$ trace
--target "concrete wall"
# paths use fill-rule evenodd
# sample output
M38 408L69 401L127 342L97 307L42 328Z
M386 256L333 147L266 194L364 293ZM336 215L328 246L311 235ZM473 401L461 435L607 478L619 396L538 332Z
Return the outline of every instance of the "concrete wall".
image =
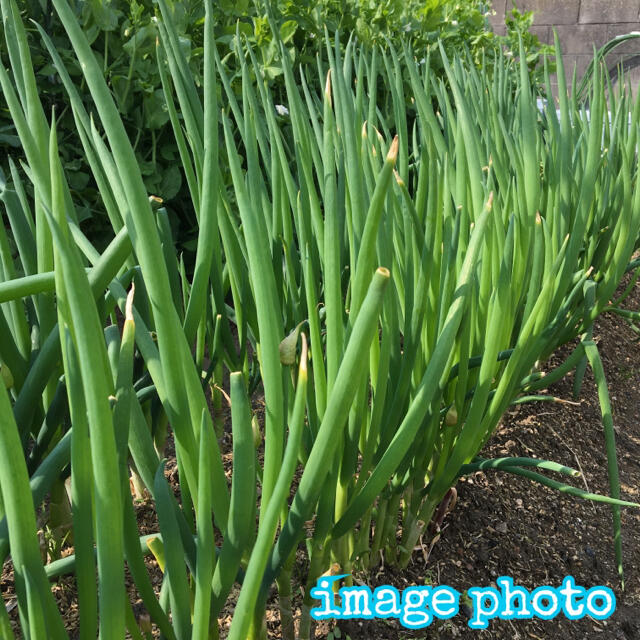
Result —
M553 44L553 27L557 30L563 50L567 72L571 72L575 63L579 78L591 60L594 45L598 48L617 35L640 30L640 0L515 0L493 0L493 9L496 14L491 20L497 32L503 33L505 12L509 12L515 4L521 11L533 11L535 16L532 30L542 42ZM607 57L607 65L610 69L615 68L619 61L640 55L640 38L621 45Z

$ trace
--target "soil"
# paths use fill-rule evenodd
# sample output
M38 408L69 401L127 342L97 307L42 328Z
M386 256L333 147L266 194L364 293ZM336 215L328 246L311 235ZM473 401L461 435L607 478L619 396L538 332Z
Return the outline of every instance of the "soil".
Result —
M498 471L486 471L461 479L457 486L458 499L456 507L444 520L442 535L428 557L428 545L415 552L407 569L400 574L386 568L369 577L369 585L394 584L399 590L414 585L448 585L461 592L473 586L495 586L497 576L511 576L516 584L531 590L540 585L560 586L564 577L572 574L577 584L587 588L604 584L615 591L617 608L608 620L598 621L588 617L572 622L561 615L552 620L491 621L487 630L471 630L467 624L471 610L465 606L452 620L433 623L428 629L412 632L402 629L396 621L340 621L340 635L355 640L400 640L412 638L431 640L450 638L489 640L561 639L566 640L640 640L640 510L622 509L622 530L625 591L621 587L616 568L610 507L559 493L529 480ZM521 405L508 414L481 455L485 457L520 456L552 460L583 471L582 489L608 495L608 475L600 407L593 377L588 367L577 404L573 402L573 373L544 392L570 402L537 402ZM622 499L640 503L640 349L637 336L625 320L608 312L597 320L593 333L602 358L611 399L619 467ZM640 309L640 289L637 285L624 307ZM560 363L569 353L570 346L553 357L544 369Z
M340 621L339 625L318 624L316 638L341 638L381 640L469 638L504 640L546 639L581 640L640 640L640 510L622 509L624 571L626 588L622 591L615 564L610 507L562 494L528 480L499 471L486 471L461 479L457 485L458 499L456 507L444 520L440 539L429 552L429 539L417 548L407 569L401 572L384 565L367 576L356 576L373 587L389 583L401 590L411 585L448 585L461 592L473 586L494 586L497 576L512 576L514 583L531 590L540 585L559 586L566 575L573 575L576 583L587 588L605 584L614 590L618 608L609 619L570 621L561 615L550 621L515 621L493 620L486 631L471 630L467 624L471 610L463 605L459 614L449 621L439 621L420 631L404 630L395 620ZM573 404L573 374L553 386L546 392L567 402L539 402L520 405L505 416L500 428L482 453L483 457L526 456L552 460L583 471L574 484L595 493L608 494L607 465L599 402L591 372L588 368L579 399ZM597 322L593 333L603 359L612 403L623 499L640 502L640 353L637 336L624 319L605 313ZM71 634L77 627L77 603L73 577L64 577L53 588ZM1 580L2 595L13 622L17 624L11 565L5 564ZM143 501L137 506L141 535L158 529L152 504ZM275 603L271 603L267 617L270 638L279 638L279 617ZM129 589L136 616L144 622L145 613L133 587ZM636 288L624 307L640 309L640 284ZM173 486L177 488L177 468L171 457L166 472ZM161 573L152 559L148 561L152 579L159 589ZM548 369L568 355L570 347L554 357L544 368ZM228 623L233 610L226 609L221 623Z

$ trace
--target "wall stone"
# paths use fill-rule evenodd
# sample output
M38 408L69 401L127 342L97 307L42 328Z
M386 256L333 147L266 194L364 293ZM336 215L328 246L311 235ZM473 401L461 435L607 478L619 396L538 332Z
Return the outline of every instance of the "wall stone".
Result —
M489 21L495 29L496 26L504 26L504 19L506 11L506 0L493 0L492 5L493 13L489 17Z
M580 6L579 19L579 23L594 23L598 24L616 22L634 22L638 21L640 12L640 0L581 0Z
M581 0L521 0L515 3L519 9L526 11L535 11L537 18L536 23L549 25L574 24L578 23Z
M611 23L607 25L607 40L610 40L619 35L635 31L640 32L640 21L636 22L630 23ZM614 50L618 55L631 54L636 54L640 53L640 37L636 40L630 40L620 45Z
M549 44L553 43L553 36L552 27L548 25L537 25L535 24L531 27L530 32L538 37L540 41L545 44Z
M582 74L593 56L593 47L599 48L616 36L634 31L640 32L640 0L493 0L493 8L495 12L490 21L498 33L504 33L504 22L505 14L515 4L520 11L534 11L534 25L532 30L539 38L542 43L553 44L553 28L557 30L565 58L566 71L572 72L574 64L579 78ZM627 42L614 50L607 58L607 66L612 70L623 60L640 55L640 38Z
M598 49L602 47L608 41L607 28L601 25L591 24L576 24L572 25L559 25L555 27L558 33L559 40L564 54L584 54L592 57L593 51L593 44Z

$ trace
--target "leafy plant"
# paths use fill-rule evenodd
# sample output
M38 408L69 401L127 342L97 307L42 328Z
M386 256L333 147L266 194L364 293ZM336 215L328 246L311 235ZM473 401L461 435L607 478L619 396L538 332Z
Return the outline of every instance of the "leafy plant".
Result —
M385 46L388 40L398 48L409 42L419 59L429 57L437 73L444 74L437 41L442 40L447 56L468 48L475 63L493 60L504 45L517 52L517 36L521 32L531 69L536 66L544 49L528 29L531 14L519 15L519 19L508 27L508 37L499 37L491 32L486 17L490 4L479 0L460 2L449 0L400 2L396 0L377 2L351 0L346 4L329 0L318 3L280 1L275 3L217 2L214 7L216 44L239 99L240 66L234 52L241 46L238 35L252 46L260 63L260 75L268 80L278 100L283 101L285 95L280 43L285 45L286 55L295 68L299 63L315 66L316 55L322 55L325 28L332 33L340 28L343 48L352 37L366 47ZM197 243L197 221L189 205L188 189L178 165L179 151L170 132L168 107L165 101L156 58L157 27L154 19L158 4L150 0L77 0L70 6L81 25L115 101L135 153L147 191L163 200L179 249L186 249L187 271L192 267L191 254ZM93 243L104 249L102 240L109 228L99 190L85 163L64 89L52 65L51 60L31 19L43 26L74 81L80 81L82 73L51 2L18 1L14 10L23 16L40 98L46 113L56 106L61 134L59 144L62 166L75 200L78 219ZM204 3L200 0L172 0L168 5L180 49L198 86L202 83ZM19 156L19 140L9 113L0 111L0 146L9 158ZM88 113L93 109L87 93L79 95ZM10 51L0 42L0 54L6 58ZM2 169L9 175L9 166L3 162Z
M58 141L63 134L56 112L45 117L32 68L26 32L13 0L2 0L6 47L14 63L11 76L0 66L0 85L25 155L1 194L15 255L4 224L0 226L0 356L4 383L0 388L0 558L12 557L21 627L32 637L66 638L47 579L74 571L78 586L81 637L120 638L141 633L124 589L125 562L149 615L166 639L218 637L217 619L236 582L240 583L229 639L265 638L265 607L273 585L277 586L284 638L293 637L291 597L295 552L306 549L307 580L298 636L310 638L311 585L337 564L341 574L374 566L382 550L386 562L406 567L416 542L450 501L458 476L483 468L524 476L566 493L611 504L620 564L620 506L639 506L621 499L612 422L597 350L589 328L608 304L638 245L640 194L636 148L640 108L624 91L609 97L612 118L607 114L603 75L595 73L588 115L567 91L557 43L560 108L538 110L523 43L516 62L501 56L479 68L439 47L447 82L418 60L409 46L366 49L327 38L315 69L293 67L283 41L278 42L286 101L268 85L257 50L238 37L235 83L216 46L213 6L206 3L202 75L192 71L169 0L159 0L157 69L198 233L192 275L177 257L166 209L149 196L139 159L78 17L66 0L53 0L84 78L75 80L45 29L38 30L67 94L74 126L111 227L109 243L101 254L79 229L76 194L69 187ZM547 474L574 478L579 472L552 462L526 458L483 460L477 456L512 403L542 398L537 392L585 361L596 371L604 418L612 496L590 494ZM74 554L42 565L34 512L66 468L70 474ZM211 376L228 390L234 458L228 482L208 403ZM129 484L131 470L153 497L159 531L140 537ZM164 474L163 445L168 423L174 438L181 499L176 500ZM555 349L577 337L582 340L564 364L543 376L542 363ZM249 388L259 380L264 394L264 424L253 421ZM143 558L152 553L164 575L159 595L154 590ZM0 607L0 629L11 638L6 611Z

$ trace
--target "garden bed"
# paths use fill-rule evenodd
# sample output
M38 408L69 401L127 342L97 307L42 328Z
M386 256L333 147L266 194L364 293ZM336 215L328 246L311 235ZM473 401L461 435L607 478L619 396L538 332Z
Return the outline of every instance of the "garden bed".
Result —
M463 591L472 586L486 586L502 575L529 589L545 584L559 586L564 576L573 575L577 584L587 587L604 584L612 588L617 596L617 610L609 620L570 621L561 616L551 621L491 621L487 631L474 631L467 627L468 612L431 627L428 631L409 632L379 619L371 623L340 623L341 631L355 639L398 640L402 638L451 638L563 640L634 640L640 637L640 514L632 509L622 510L625 593L621 592L615 566L610 507L563 495L519 477L492 471L477 473L458 482L458 504L444 522L442 536L425 564L422 552L416 552L407 571L400 574L387 570L372 575L372 584L394 583L399 589L428 580ZM582 469L590 491L607 495L608 485L600 409L592 376L588 368L578 405L540 402L524 405L505 416L503 423L483 453L483 457L519 456L540 457ZM640 494L640 353L636 335L622 319L606 313L597 320L594 335L602 355L613 407L623 499L638 501ZM573 374L550 388L550 394L572 401ZM640 304L640 290L638 286L627 307L636 309Z
M426 630L408 631L394 621L341 621L337 632L333 624L320 624L315 638L325 638L331 633L356 640L382 640L458 638L500 639L633 640L640 637L640 514L630 509L622 511L624 564L626 588L622 593L616 573L613 548L610 507L563 495L522 478L491 471L477 473L459 481L457 505L444 521L442 535L429 554L429 541L416 551L406 571L400 572L385 565L370 573L370 585L394 584L400 590L412 585L446 584L462 592L472 586L488 586L500 576L512 576L514 583L532 589L543 584L558 586L566 575L573 575L577 584L587 587L604 584L613 588L617 598L617 610L609 620L570 621L561 616L551 621L492 621L487 631L473 631L466 626L470 610L462 606L460 614L450 621L436 622ZM583 487L591 492L607 494L608 486L600 411L592 375L588 369L578 403L572 403L572 373L548 391L568 403L529 403L509 412L484 453L483 457L520 456L546 458L584 471ZM605 313L597 322L593 333L602 354L613 406L623 500L640 501L640 350L636 335L622 318ZM77 602L74 577L68 576L60 580L54 591L72 638L77 625ZM157 518L151 502L137 506L140 534L157 531ZM10 564L5 565L1 584L4 604L11 608L15 602ZM275 602L267 613L270 638L280 638L279 616ZM170 450L166 473L175 492L179 492L174 454ZM150 571L159 591L162 576L152 556L147 557ZM131 585L130 592L136 615L144 616L144 608ZM640 285L636 285L626 307L640 307ZM10 611L15 632L20 637L16 607ZM231 437L226 433L222 443L230 449ZM223 617L231 621L232 609L228 606ZM231 467L230 452L224 460Z

